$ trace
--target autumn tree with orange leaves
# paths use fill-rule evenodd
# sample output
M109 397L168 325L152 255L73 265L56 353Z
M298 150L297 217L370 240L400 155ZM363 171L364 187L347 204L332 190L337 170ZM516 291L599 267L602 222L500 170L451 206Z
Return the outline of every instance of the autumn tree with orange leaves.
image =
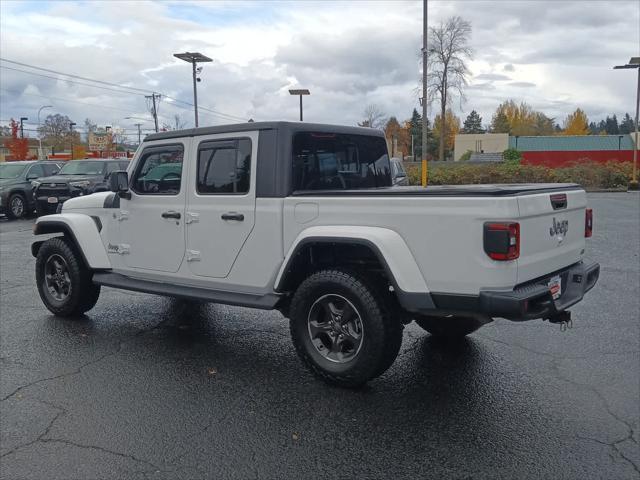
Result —
M4 143L4 147L8 149L10 158L6 160L26 160L28 157L28 139L24 138L18 138L19 123L12 118L10 122L11 135L11 139L5 142Z

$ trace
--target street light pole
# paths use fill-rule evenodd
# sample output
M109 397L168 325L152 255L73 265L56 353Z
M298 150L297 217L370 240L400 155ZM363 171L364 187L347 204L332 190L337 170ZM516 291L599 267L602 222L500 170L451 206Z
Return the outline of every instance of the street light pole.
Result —
M107 158L111 157L110 156L111 151L112 137L110 131L112 127L110 126L105 126L105 130L108 143L107 150Z
M21 138L24 138L23 122L29 119L27 118L29 117L21 117L20 120L20 126Z
M289 92L292 95L298 95L299 97L299 118L302 123L303 120L303 98L302 100L303 95L310 95L310 91L307 89L290 89Z
M196 129L199 125L198 118L197 93L197 82L201 80L196 76L196 64L206 62L212 62L212 59L198 52L186 52L184 53L180 53L174 54L174 58L175 57L192 64L193 90L194 102L195 124Z
M635 136L633 144L633 164L632 179L628 187L629 190L639 190L639 186L637 172L637 159L640 142L639 135L639 122L640 100L640 57L632 57L627 64L623 65L614 66L613 69L636 69L638 78L637 81L636 102L635 125Z
M71 148L71 159L72 161L74 159L74 155L73 148L74 147L73 134L74 133L73 128L76 124L77 123L71 122L70 123L69 125L70 127Z
M46 105L39 108L37 117L38 119L38 137L39 141L38 160L42 160L44 156L42 150L42 135L39 129L40 129L40 114L43 109L48 108L52 108L52 105Z

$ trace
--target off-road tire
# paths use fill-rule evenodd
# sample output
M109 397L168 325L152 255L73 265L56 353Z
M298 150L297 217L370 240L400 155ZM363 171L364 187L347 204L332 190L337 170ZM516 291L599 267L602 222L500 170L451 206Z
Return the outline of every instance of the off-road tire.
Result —
M376 283L364 280L364 275L357 272L332 269L318 271L304 280L293 295L289 311L291 336L296 350L303 362L316 376L329 383L345 387L355 388L380 375L388 369L397 357L402 342L403 330L402 321L393 315L389 293ZM339 295L345 298L355 306L360 316L362 324L362 344L355 356L345 363L333 363L320 354L312 342L308 328L308 323L312 305L324 295Z
M462 338L474 332L485 324L474 317L454 316L447 317L425 316L415 317L415 322L422 328L435 337L451 339Z
M28 205L26 200L23 194L19 193L14 193L9 197L6 212L7 217L11 219L18 219L23 218L27 215ZM14 202L21 202L22 208L18 214L14 213Z
M76 247L64 237L55 237L44 242L39 249L36 261L36 280L39 294L47 309L57 316L63 317L78 316L88 311L94 307L100 295L100 286L92 283L92 275L81 256ZM70 283L68 295L60 301L54 297L47 286L45 268L49 260L54 257L57 258L61 257L64 261Z

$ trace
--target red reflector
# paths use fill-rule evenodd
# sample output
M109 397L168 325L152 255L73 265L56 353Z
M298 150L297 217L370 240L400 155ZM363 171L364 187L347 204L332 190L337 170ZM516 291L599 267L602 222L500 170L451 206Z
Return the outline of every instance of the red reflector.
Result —
M593 227L593 210L591 209L586 209L585 214L585 237L587 238L592 237Z
M488 222L484 224L484 249L488 256L494 260L501 261L507 261L517 259L520 253L520 228L519 223L498 223Z

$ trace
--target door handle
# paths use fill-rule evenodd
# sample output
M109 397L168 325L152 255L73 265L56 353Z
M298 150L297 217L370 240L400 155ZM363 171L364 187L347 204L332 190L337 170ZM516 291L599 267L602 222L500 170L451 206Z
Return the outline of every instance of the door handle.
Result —
M244 219L244 215L239 213L231 212L227 212L229 213L222 214L221 217L224 220L230 220L243 221Z
M173 211L166 211L168 212L164 212L161 214L162 218L168 218L179 219L181 218L181 214L179 212Z

